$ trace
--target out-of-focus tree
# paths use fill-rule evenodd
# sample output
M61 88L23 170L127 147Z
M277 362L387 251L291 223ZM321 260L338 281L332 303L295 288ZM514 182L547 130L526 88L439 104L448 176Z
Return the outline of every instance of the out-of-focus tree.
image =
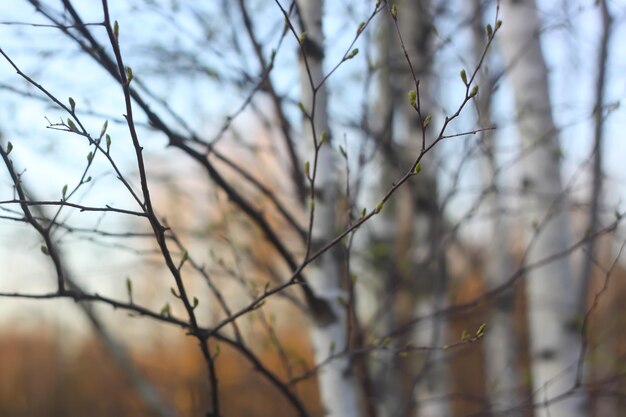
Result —
M515 286L509 286L491 301L491 313L488 317L489 331L485 336L486 376L486 385L492 410L495 415L511 415L511 409L522 402L521 390L523 386L518 366L520 355L520 338L516 335L515 322ZM485 245L484 266L483 270L486 286L491 290L505 284L515 270L510 231L510 221L505 214L505 203L502 191L502 184L496 149L496 134L491 130L485 130L481 135L479 146L481 156L479 160L479 170L485 193L483 207L489 214L488 238ZM483 68L479 71L478 82L483 91L477 101L478 122L481 128L487 128L493 125L492 112L494 89L498 81L496 71ZM485 14L485 3L480 0L474 0L468 10L472 15L472 31L475 55L474 59L479 60L482 54L482 40L485 35L485 27L483 21ZM523 414L525 410L521 409L515 413Z
M597 256L594 241L617 230L622 216L600 222L598 194L594 194L590 231L577 234L569 211L572 186L562 179L557 123L552 115L547 66L541 52L542 25L534 2L476 1L469 7L438 0L355 2L225 0L221 2L162 1L98 2L23 0L33 15L4 21L0 53L11 74L2 74L1 84L12 100L33 107L3 122L8 139L0 148L6 172L0 198L3 220L38 242L15 249L47 267L56 284L42 291L30 288L28 280L9 282L1 297L79 302L97 329L112 329L116 319L138 330L147 322L173 326L195 342L200 360L184 366L204 367L203 400L182 410L178 397L156 398L161 378L150 383L106 330L99 335L154 413L196 413L201 405L210 416L265 413L236 403L237 390L258 380L284 415L365 416L523 414L587 415L585 400L603 381L583 380L588 334L605 291L582 285L570 271L573 253L587 246L585 273L596 263L609 283L616 263ZM496 142L507 140L498 130L514 122L519 131L520 149L513 159ZM514 305L521 282L527 285L528 340L514 330L525 322ZM498 113L503 82L509 81L516 111ZM29 138L41 136L49 146L43 170L33 158L40 145ZM521 378L524 344L531 346L531 379ZM102 305L119 310L106 328L98 322ZM120 332L133 348L142 339L132 331ZM311 403L311 380L318 381L319 407ZM298 348L311 342L313 359ZM595 290L593 306L580 304Z
M516 102L516 118L523 156L523 169L520 187L523 194L523 210L530 214L524 221L530 237L525 260L532 265L545 257L566 252L572 240L567 209L567 201L561 176L561 153L548 88L548 72L537 33L540 25L534 0L526 1L505 1L502 6L503 18L508 23L502 31L502 48ZM578 360L582 346L577 299L580 289L580 280L572 271L569 256L560 256L558 260L529 272L526 277L528 298L533 390L539 403L547 403L535 411L539 416L587 416L586 394L576 381ZM569 397L552 404L553 399L565 394Z

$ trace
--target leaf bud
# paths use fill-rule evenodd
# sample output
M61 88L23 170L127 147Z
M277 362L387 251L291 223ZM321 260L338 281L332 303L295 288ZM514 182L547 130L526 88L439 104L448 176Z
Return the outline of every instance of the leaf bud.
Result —
M431 115L427 115L423 122L423 128L426 128L428 126L432 119L432 117Z
M408 97L410 105L414 108L416 108L417 104L417 94L415 90L410 90L408 93Z

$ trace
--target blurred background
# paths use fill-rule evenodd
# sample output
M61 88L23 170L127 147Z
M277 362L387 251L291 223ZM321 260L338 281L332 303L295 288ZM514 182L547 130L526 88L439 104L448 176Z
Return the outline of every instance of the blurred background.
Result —
M415 416L543 415L622 416L626 407L626 265L622 251L626 236L621 217L626 207L622 100L626 97L625 1L582 0L485 1L402 0L395 3L347 0L327 1L322 14L323 43L309 20L309 2L238 0L132 0L107 2L112 20L119 23L119 44L124 64L132 68L135 120L156 215L166 228L170 252L179 260L186 290L198 300L195 314L208 330L288 280L306 255L311 230L314 251L372 211L391 188L413 167L422 145L435 145L420 161L421 172L405 181L377 214L350 233L322 261L305 267L313 293L331 305L340 321L342 345L322 351L315 343L315 329L325 329L313 299L296 284L285 288L219 331L236 344L209 337L220 388L220 416L300 415L277 385L298 397L310 416L335 415L322 389L324 372L346 359L358 393L358 416ZM140 171L126 118L125 95L103 56L114 56L103 22L103 3L85 0L18 0L0 3L0 127L2 148L12 145L12 164L27 195L36 219L47 226L71 287L143 307L164 317L186 317L186 309L147 219L113 210L143 211L129 190L141 191ZM197 339L177 326L103 303L78 302L65 298L27 299L23 294L54 294L57 288L55 266L41 249L42 236L26 221L9 169L0 172L0 416L198 416L215 406L206 364ZM333 288L321 288L320 265L333 258L339 273ZM311 126L330 133L328 157L312 148ZM86 138L101 138L104 120L111 141L106 154ZM327 201L333 214L325 236L319 230ZM309 195L317 196L317 215L310 230ZM306 98L312 82L319 107L314 114ZM420 113L411 107L410 90L419 94ZM280 384L271 383L259 365L275 374ZM68 116L80 126L80 135L69 128ZM314 79L317 64L329 78ZM525 72L535 87L523 86ZM526 91L540 104L528 105ZM56 204L67 196L73 207ZM549 161L537 157L546 146ZM544 289L530 283L550 281Z

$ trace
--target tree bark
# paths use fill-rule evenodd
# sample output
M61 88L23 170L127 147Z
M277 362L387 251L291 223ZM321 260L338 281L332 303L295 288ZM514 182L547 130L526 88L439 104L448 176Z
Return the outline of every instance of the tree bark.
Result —
M517 125L523 154L522 209L528 220L527 229L531 235L526 261L531 264L566 249L570 240L570 228L560 170L560 152L556 128L552 116L548 85L548 72L539 41L540 22L534 0L507 0L502 3L502 15L503 25L500 39L510 82L513 90L517 112ZM581 281L571 273L569 257L565 256L540 268L529 269L526 278L529 316L533 390L537 407L534 414L538 417L576 417L587 415L587 394L576 385L577 363L581 348L581 332L578 324L578 307L577 298Z
M431 151L422 164L422 170L409 189L409 218L410 229L406 257L409 261L410 268L404 272L404 281L412 293L413 307L413 316L418 317L431 314L447 306L447 271L445 249L443 245L444 223L444 214L438 200L437 170L435 161L436 153ZM426 146L432 142L437 120L435 95L437 82L432 66L434 51L432 46L435 17L431 0L398 1L398 24L415 76L419 82L419 96L422 119L432 115L432 120L426 130ZM443 350L434 349L422 355L418 374L413 378L414 390L415 415L421 417L447 417L452 415L449 396L448 354ZM402 128L397 137L399 152L404 166L408 166L410 158L416 155L422 144L422 122L417 112L404 100L399 103L398 114ZM413 345L420 346L441 347L446 344L448 321L445 315L435 314L430 320L420 322L412 336ZM405 97L409 89L417 89L406 62L400 57L395 65L403 64L399 76L393 77L401 81L401 97ZM399 232L407 227L399 224Z
M512 411L522 400L520 391L522 386L519 370L519 341L515 329L515 289L511 286L501 293L491 306L484 343L485 354L486 384L493 416L520 416L524 414L522 410ZM484 191L483 208L491 215L485 243L484 270L486 284L488 289L493 289L502 285L514 274L513 258L509 231L511 226L503 214L504 202L499 191L495 136L493 131L487 129L482 133L480 143L481 151L479 168ZM477 107L479 115L479 128L486 129L492 126L491 113L493 83L486 68L481 68L477 79L481 92L477 98ZM476 62L480 59L487 39L483 22L484 12L484 2L480 0L473 0L472 3L474 55Z
M327 110L327 92L326 85L319 85L324 75L323 67L324 49L322 26L323 0L300 0L298 3L303 32L307 33L301 44L304 55L300 61L300 77L302 93L301 102L306 113L303 125L305 137L310 150L308 155L315 181L312 197L314 201L314 215L312 233L312 242L315 247L332 239L336 234L336 205L337 185L335 181L337 174L336 154L332 147ZM314 266L309 276L309 283L318 301L330 313L325 315L313 314L314 323L311 334L316 363L320 365L318 376L321 400L327 416L336 417L356 417L361 414L359 397L358 382L354 374L349 349L348 319L346 307L341 301L349 299L343 288L339 254L336 245L333 250L326 252ZM323 134L328 134L329 138L317 151L317 163L314 162L316 151L314 143L318 143Z

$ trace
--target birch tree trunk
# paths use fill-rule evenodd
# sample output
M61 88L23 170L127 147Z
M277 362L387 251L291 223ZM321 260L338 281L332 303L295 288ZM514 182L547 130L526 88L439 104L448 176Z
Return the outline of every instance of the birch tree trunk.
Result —
M421 176L411 186L399 189L375 221L367 225L367 236L361 246L369 245L367 252L370 268L365 275L374 275L375 286L370 288L376 312L374 330L383 335L410 316L428 315L445 304L444 268L439 247L442 217L437 204L435 164L426 160ZM372 117L378 150L374 165L367 170L377 172L372 185L374 199L379 198L413 161L421 145L421 130L417 114L405 98L408 91L415 87L390 14L379 16L380 30L378 42L379 64L379 86L376 113ZM373 353L370 367L376 390L377 413L381 417L405 417L414 403L420 416L447 416L449 412L445 363L440 352L422 355L419 376L409 373L403 359L397 359L396 349L411 340L412 344L422 346L441 346L445 344L446 324L445 318L439 317L432 321L422 323L414 334L391 340L382 351ZM417 76L421 81L421 97L425 109L432 110L432 79L429 74L431 57L430 38L432 30L429 12L430 1L398 1L398 26ZM404 376L413 378L414 388L409 392L401 382ZM413 307L411 311L399 309L400 300L409 298Z
M361 258L363 265L359 266L359 285L367 295L359 300L366 321L371 322L370 327L374 338L380 340L386 337L390 329L396 328L397 318L395 307L395 291L397 276L395 269L395 260L396 222L394 216L397 199L392 199L382 212L360 232L358 249L362 254ZM366 184L362 192L363 207L374 207L392 182L395 175L394 169L389 163L388 154L391 150L393 133L392 129L396 96L392 90L390 80L391 69L390 60L391 39L393 35L389 15L382 13L378 19L378 31L377 48L379 55L377 66L380 68L378 78L380 84L377 90L376 104L370 116L376 146L379 150L368 165L367 171L376 173L365 178ZM369 372L374 389L374 401L378 417L393 417L392 409L401 403L400 379L397 371L396 354L397 342L395 338L384 349L372 352L369 356Z
M540 24L534 0L508 0L502 2L502 15L503 25L500 40L517 109L517 122L522 152L525 156L523 163L523 212L528 216L531 239L526 261L532 264L566 249L570 240L569 220L565 207L560 169L560 153L556 129L552 116L548 85L548 74L539 39ZM586 393L576 386L577 362L581 349L581 332L577 324L578 312L577 297L581 282L571 273L569 257L564 256L546 265L529 270L526 277L531 345L533 391L539 407L534 410L537 417L576 417L587 415ZM556 397L564 394L568 395L556 401Z
M422 164L422 171L410 189L410 243L407 255L411 267L404 277L410 285L414 302L413 316L418 317L431 314L445 307L447 303L447 275L445 251L441 244L444 231L442 210L438 201L437 172L434 153L430 152ZM406 0L398 3L398 24L417 78L420 83L419 88L422 116L432 115L430 126L436 125L437 116L434 95L437 89L432 67L433 58L432 37L434 25L433 6L431 0ZM414 382L415 415L421 417L447 417L452 415L449 398L449 383L446 352L442 350L432 350L421 356L422 362ZM422 121L407 101L402 101L398 110L404 130L398 135L398 144L406 166L420 148L422 139ZM413 345L439 347L446 345L447 319L444 315L434 315L430 320L421 322L417 327L412 337ZM403 98L410 89L416 89L405 62L403 70L395 79L402 80ZM427 142L432 140L433 131L426 131Z
M398 293L401 289L401 270L402 259L406 259L405 237L407 228L403 226L409 220L402 213L410 203L408 191L403 187L386 203L385 208L374 221L368 222L358 234L353 247L361 253L362 265L354 265L358 270L360 293L359 304L362 318L369 322L374 339L383 340L399 323L399 313L397 307ZM380 13L377 21L378 87L376 91L376 101L369 118L377 151L366 170L375 174L366 176L361 198L364 202L363 207L374 207L401 172L397 147L394 143L395 132L393 128L400 97L404 98L398 82L392 82L399 73L392 63L401 56L391 16L387 13ZM402 343L395 337L387 342L383 349L373 351L369 356L369 372L373 387L373 399L378 417L398 417L406 402L406 392L402 385L402 374L396 351Z
M522 416L524 411L508 411L521 403L521 383L518 366L519 360L518 347L520 342L515 331L515 287L509 287L495 299L487 322L488 330L485 336L486 384L493 416ZM490 221L485 242L484 270L487 287L491 289L501 286L514 272L513 260L509 232L510 226L503 215L504 203L498 188L498 171L494 132L486 129L481 136L482 153L479 168L485 194L483 204L486 212L490 214ZM479 127L485 129L493 125L491 118L493 83L486 69L482 68L478 75L478 81L481 91L477 98L477 104L479 115ZM480 59L487 39L483 22L484 10L483 0L472 0L474 56L476 63Z
M327 113L327 92L326 85L319 86L324 74L323 70L324 48L322 24L323 0L299 0L298 4L305 37L301 43L306 59L300 58L300 75L302 94L302 104L306 113L303 128L309 149L308 155L315 180L313 193L314 199L314 220L312 232L313 248L329 241L336 235L336 212L337 177L336 154L332 148ZM311 334L316 363L322 365L318 372L318 377L321 400L327 416L336 417L355 417L360 415L360 404L358 392L358 382L353 373L352 363L349 354L328 358L348 349L348 330L346 306L340 300L347 300L347 295L342 287L342 278L338 250L330 250L321 257L309 274L309 284L318 300L330 313L323 315L313 314L314 325ZM315 147L323 134L330 137L317 151L317 163L314 163Z

